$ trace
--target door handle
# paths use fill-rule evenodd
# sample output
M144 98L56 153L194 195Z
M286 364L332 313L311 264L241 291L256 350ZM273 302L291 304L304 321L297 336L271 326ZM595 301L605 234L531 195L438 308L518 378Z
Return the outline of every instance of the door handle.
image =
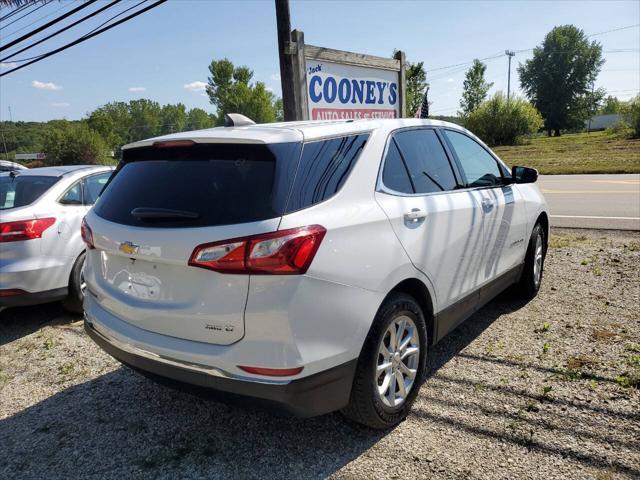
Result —
M426 213L420 209L416 208L414 208L409 212L404 214L404 218L406 222L413 223L417 223L426 218Z
M486 197L482 199L482 206L485 211L489 211L493 209L494 205L494 202L490 199Z

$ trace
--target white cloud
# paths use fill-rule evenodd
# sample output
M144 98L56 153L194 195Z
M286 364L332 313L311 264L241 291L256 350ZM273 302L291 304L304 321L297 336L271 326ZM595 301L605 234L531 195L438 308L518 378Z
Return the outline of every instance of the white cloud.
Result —
M451 83L455 81L454 80L453 78L448 78L447 81L447 83Z
M273 94L274 89L271 87L267 86L266 88L265 86L265 90L269 92L272 92Z
M200 81L196 81L186 84L184 84L184 88L190 91L196 92L203 91L206 89L207 83Z
M57 102L50 104L54 107L56 107L65 108L70 106L70 103L66 102Z
M34 88L43 90L54 91L62 90L64 88L60 85L57 85L52 82L42 82L35 80L31 82Z
M129 86L128 91L134 93L139 92L143 92L147 89L144 87L130 87Z
M13 68L17 66L17 64L12 62L0 62L0 68L2 69L6 69Z
M281 77L280 78L280 74L275 73L270 75L270 78L275 81L280 81Z

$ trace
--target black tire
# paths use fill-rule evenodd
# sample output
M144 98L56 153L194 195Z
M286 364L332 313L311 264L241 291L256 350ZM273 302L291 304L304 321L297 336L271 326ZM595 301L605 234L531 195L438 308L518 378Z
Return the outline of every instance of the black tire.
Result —
M82 277L82 271L85 260L85 252L82 252L76 260L72 269L70 276L68 290L68 294L66 298L62 300L63 307L70 312L75 313L83 313L83 305L84 295L81 289Z
M537 223L533 229L530 238L525 258L524 266L521 277L517 286L517 291L520 296L525 299L533 299L537 294L541 286L544 269L544 262L546 255L547 246L545 230L540 223ZM539 280L536 280L535 268L536 258L536 253L538 238L540 238L542 249L542 254L541 263L539 266Z
M419 305L414 298L406 294L398 293L392 293L385 300L377 313L370 331L364 344L359 358L349 403L342 411L346 417L356 422L375 429L388 429L398 424L405 419L424 379L425 375L427 351L427 333L424 315ZM418 332L420 351L415 381L404 402L400 407L391 408L383 404L376 392L378 385L375 374L378 358L379 347L391 322L400 315L405 315L412 319Z

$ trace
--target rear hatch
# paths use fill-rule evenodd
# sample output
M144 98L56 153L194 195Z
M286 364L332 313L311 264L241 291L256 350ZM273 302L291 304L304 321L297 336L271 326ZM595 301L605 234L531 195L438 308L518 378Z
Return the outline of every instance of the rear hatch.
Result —
M244 313L249 285L249 275L218 272L188 265L196 246L277 230L287 199L300 154L301 143L257 144L193 144L182 141L126 150L122 162L95 206L86 218L92 232L95 249L88 252L87 284L95 300L105 309L128 323L147 330L184 339L224 345L237 341L244 336Z

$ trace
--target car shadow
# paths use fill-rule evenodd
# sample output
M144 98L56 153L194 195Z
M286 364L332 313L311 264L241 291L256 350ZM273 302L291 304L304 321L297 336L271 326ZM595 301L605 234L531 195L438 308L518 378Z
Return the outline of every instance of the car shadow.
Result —
M59 302L50 303L33 306L8 308L0 311L0 347L15 340L33 333L45 326L53 326L71 323L82 318L82 314L71 314L64 310Z
M203 399L158 385L123 366L93 379L70 387L0 421L0 474L30 478L117 478L147 478L152 476L218 478L261 478L270 477L325 478L360 456L389 433L370 430L347 422L338 413L310 419L298 419L276 416L271 413L243 409ZM430 352L429 377L468 345L500 316L523 306L525 302L515 302L502 295L445 338ZM39 327L34 312L24 311L35 316L26 320L26 325L17 328L18 319L3 320L5 327L13 325L17 332L3 333L3 339L16 338Z

